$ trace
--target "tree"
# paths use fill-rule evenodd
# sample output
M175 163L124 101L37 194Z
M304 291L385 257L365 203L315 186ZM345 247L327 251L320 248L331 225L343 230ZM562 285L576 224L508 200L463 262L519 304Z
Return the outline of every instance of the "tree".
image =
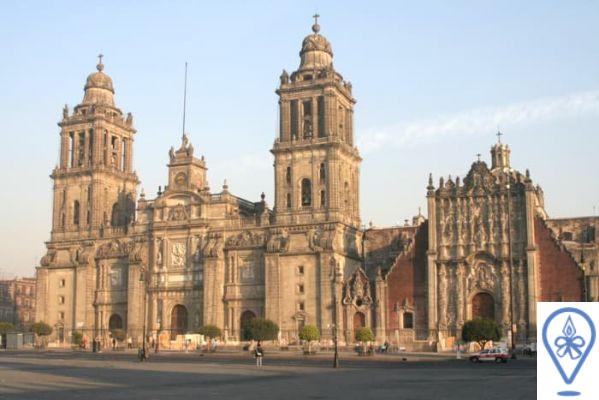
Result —
M501 331L499 326L494 320L481 318L477 318L466 322L462 328L462 339L467 342L475 342L479 344L481 350L485 348L486 343L490 341L499 341L501 337Z
M242 336L244 340L258 340L262 341L267 340L273 340L277 339L278 335L279 329L278 325L272 321L267 319L258 318L254 318L249 320L243 329Z
M209 338L218 338L222 336L222 333L220 328L214 325L205 325L198 329L197 333Z
M40 337L43 337L51 335L53 330L51 326L42 321L39 321L34 323L30 326L30 330Z
M375 340L374 335L372 331L369 327L362 327L358 329L357 329L355 333L355 339L360 342L364 343L366 342L370 342Z
M299 333L299 338L307 342L308 346L307 354L311 354L311 342L316 341L320 339L320 333L318 328L314 325L306 325L302 327Z
M40 321L33 323L29 328L31 332L34 332L37 336L41 338L41 347L44 348L46 343L46 337L50 335L50 333L51 335L53 330L51 326L42 321Z
M120 342L124 341L126 337L126 332L122 329L113 329L111 332L113 338Z
M0 322L0 334L5 334L9 332L13 332L17 329L16 328L12 323L6 322Z
M82 333L77 331L73 331L71 334L72 344L76 345L77 346L81 346L83 338L83 334Z

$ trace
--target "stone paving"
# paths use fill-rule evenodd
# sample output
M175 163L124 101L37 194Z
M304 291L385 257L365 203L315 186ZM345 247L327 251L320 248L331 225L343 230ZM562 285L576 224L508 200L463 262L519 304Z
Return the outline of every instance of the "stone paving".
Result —
M306 357L300 355L275 353L267 355L261 368L255 366L252 358L244 353L221 353L203 355L195 353L161 353L152 356L150 362L138 363L133 353L105 353L99 354L68 352L2 352L0 356L0 399L187 399L410 399L532 399L536 397L536 360L515 360L505 364L475 364L446 357L419 355L407 355L407 362L392 356L357 357L347 354L342 354L340 370L331 368L331 354Z

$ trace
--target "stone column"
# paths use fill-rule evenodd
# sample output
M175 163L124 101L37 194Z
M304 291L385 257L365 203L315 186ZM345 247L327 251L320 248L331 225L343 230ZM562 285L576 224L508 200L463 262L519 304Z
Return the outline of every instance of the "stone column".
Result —
M66 169L68 165L69 149L69 133L65 131L61 131L61 137L60 168L65 169Z
M312 137L314 138L318 138L319 128L319 120L320 116L318 114L318 97L314 97L311 99L312 115Z
M537 250L534 241L534 195L532 185L527 185L525 194L526 216L527 240L527 249L526 247L528 272L527 280L528 284L528 310L529 332L529 337L536 338L536 303L538 299L537 290L537 266L536 268Z
M83 155L84 159L82 164L87 167L91 166L90 159L90 140L91 132L84 130L82 132L84 136L84 148Z

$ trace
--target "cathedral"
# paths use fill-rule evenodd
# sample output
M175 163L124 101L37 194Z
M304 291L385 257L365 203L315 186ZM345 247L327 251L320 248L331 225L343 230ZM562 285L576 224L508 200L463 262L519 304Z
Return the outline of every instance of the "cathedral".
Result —
M352 85L333 66L333 49L316 22L301 44L299 67L290 74L283 69L276 92L279 98L279 130L273 142L275 199L271 209L263 197L255 202L232 194L226 184L214 192L207 182L207 160L198 156L185 133L179 144L168 151L168 182L153 199L138 191L140 182L133 169L135 128L132 116L116 106L112 79L104 72L103 57L85 83L83 101L72 110L65 106L60 123L60 161L53 171L53 207L51 236L37 272L37 318L55 328L50 340L57 344L68 343L72 331L107 340L111 331L122 328L135 343L140 343L145 326L147 336L166 335L171 339L209 324L221 327L225 342L239 343L244 324L258 316L278 323L281 341L295 343L304 324L317 325L326 341L336 335L342 344L353 343L356 328L370 326L379 342L388 341L410 350L444 350L452 346L465 321L479 316L494 319L503 327L505 337L521 343L536 339L536 301L598 301L599 279L596 232L599 218L549 219L544 209L543 192L527 172L520 173L510 166L510 148L499 140L491 149L491 166L479 158L464 177L424 181L423 192L427 199L427 215L419 214L403 226L383 228L361 226L359 205L360 153L354 142Z

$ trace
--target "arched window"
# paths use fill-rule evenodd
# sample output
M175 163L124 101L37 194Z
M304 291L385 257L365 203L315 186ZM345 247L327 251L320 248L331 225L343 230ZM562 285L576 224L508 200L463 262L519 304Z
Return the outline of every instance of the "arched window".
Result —
M286 201L287 208L291 208L292 207L291 200L291 195L292 194L288 193L287 192Z
M414 327L413 313L411 312L404 312L403 315L403 328L406 329L413 329Z
M325 181L326 177L326 173L325 164L321 162L319 172L320 181L323 182Z
M320 203L321 207L325 207L326 205L326 192L323 190L321 190L320 195Z
M79 225L80 219L80 206L78 200L74 201L73 212L73 224L77 226Z
M312 193L311 182L309 179L305 178L301 180L301 203L302 207L310 207L312 204Z

